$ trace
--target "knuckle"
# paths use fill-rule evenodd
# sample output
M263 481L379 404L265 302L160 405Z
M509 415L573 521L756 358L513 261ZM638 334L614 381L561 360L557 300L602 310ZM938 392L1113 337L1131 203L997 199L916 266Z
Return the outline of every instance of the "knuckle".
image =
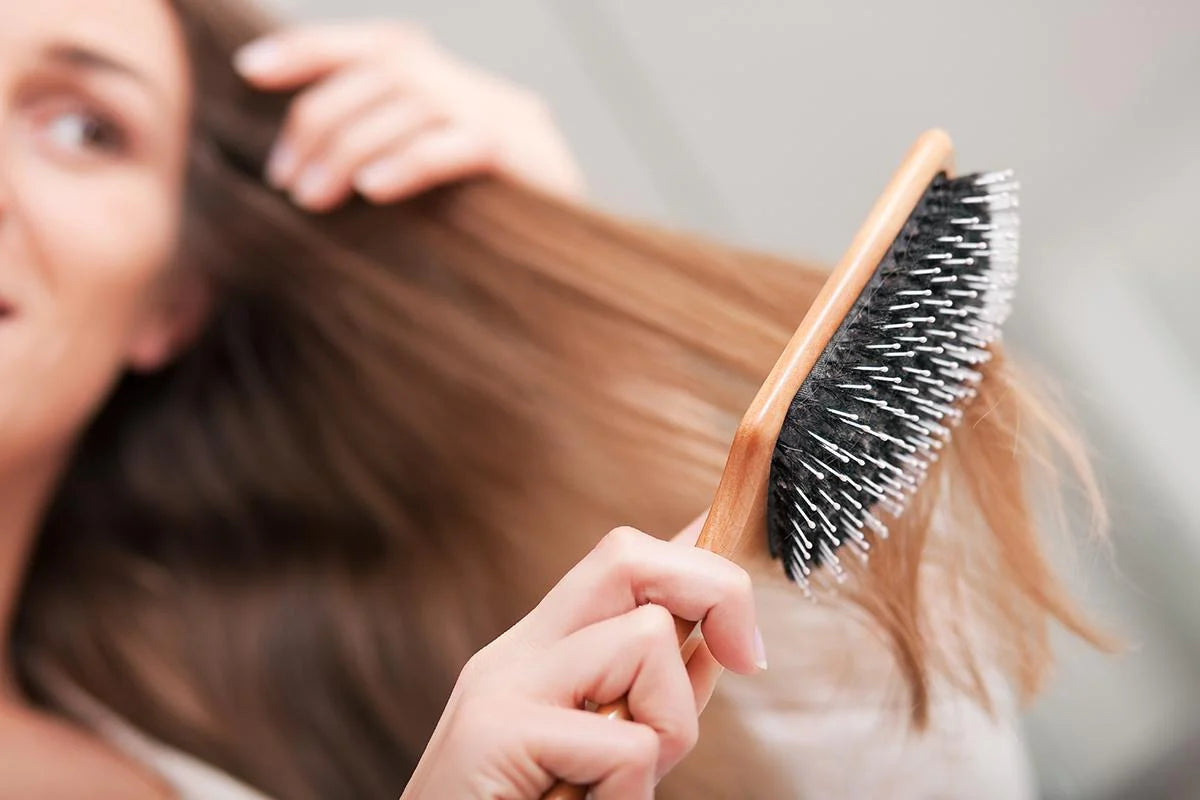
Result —
M595 547L595 552L601 561L606 572L615 579L622 580L631 575L638 561L637 555L644 545L645 534L632 527L623 526L612 529Z
M476 703L483 703L485 708L521 692L523 677L528 668L523 665L506 663L511 659L488 656L484 656L478 659L471 659L460 672L453 691L460 701L474 708Z
M611 556L618 557L624 557L640 545L645 535L636 529L628 526L621 526L611 530L599 543L598 548L602 548Z
M469 658L464 664L459 673L458 682L460 685L467 686L475 682L482 671L480 663L482 655L482 650Z
M478 683L485 676L492 672L492 645L487 645L471 656L464 664L460 672L458 682L468 686Z

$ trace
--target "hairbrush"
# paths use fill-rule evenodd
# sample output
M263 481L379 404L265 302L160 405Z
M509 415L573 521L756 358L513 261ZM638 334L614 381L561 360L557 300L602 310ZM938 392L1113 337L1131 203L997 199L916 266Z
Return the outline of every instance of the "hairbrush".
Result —
M1016 184L1010 170L953 177L953 148L947 133L932 129L919 137L817 296L738 425L715 496L696 545L730 558L757 544L782 562L785 574L811 596L811 584L822 574L844 581L846 554L865 561L872 546L889 534L878 512L898 518L946 443L982 376L977 367L986 362L1008 312L1016 275L1018 229ZM546 798L583 798L585 788L558 784ZM629 719L625 699L597 708L598 713ZM676 619L681 647L698 623Z

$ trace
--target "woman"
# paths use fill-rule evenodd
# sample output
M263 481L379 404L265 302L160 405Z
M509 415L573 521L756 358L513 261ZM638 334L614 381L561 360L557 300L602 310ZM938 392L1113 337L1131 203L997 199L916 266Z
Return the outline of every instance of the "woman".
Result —
M295 30L240 51L268 26L236 0L47 0L0 9L0 254L0 584L7 645L1 731L4 797L538 797L557 777L596 784L596 797L642 797L696 745L698 717L722 667L755 674L766 664L746 571L717 557L620 527L626 521L660 533L681 529L711 493L733 423L820 281L818 273L604 217L576 206L580 176L537 101L454 61L417 32L389 24ZM1026 509L1019 454L1060 428L1026 401L998 358L944 468L872 563L870 579L814 610L774 583L759 592L778 690L758 675L713 698L698 751L661 784L662 796L923 795L937 786L1012 797L1023 781L1003 677L1031 691L1048 661L1044 636L1048 616L1088 636L1045 565ZM668 612L703 621L706 643L685 669L677 655ZM610 724L577 707L628 693L636 721Z

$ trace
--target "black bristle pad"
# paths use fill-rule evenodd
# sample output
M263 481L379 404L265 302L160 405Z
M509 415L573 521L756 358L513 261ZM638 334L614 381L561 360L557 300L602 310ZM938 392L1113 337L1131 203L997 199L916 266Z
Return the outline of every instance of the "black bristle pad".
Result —
M769 546L773 556L782 560L787 575L807 590L815 570L823 566L838 580L844 577L842 561L848 551L865 560L872 546L889 533L876 511L898 516L944 445L981 377L977 368L989 358L988 345L997 338L1008 309L1016 274L1017 226L1016 185L1008 171L948 179L942 174L934 179L795 396L773 451L767 506Z

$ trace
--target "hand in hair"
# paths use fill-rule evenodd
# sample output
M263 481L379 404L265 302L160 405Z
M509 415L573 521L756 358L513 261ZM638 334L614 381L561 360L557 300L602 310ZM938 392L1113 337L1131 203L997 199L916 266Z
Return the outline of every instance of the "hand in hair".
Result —
M466 665L402 800L445 798L540 798L556 778L592 785L594 798L652 798L656 782L689 752L697 740L697 715L707 702L722 666L748 674L765 667L749 577L743 569L719 556L690 546L700 528L696 523L670 543L629 528L615 529L563 578L527 616L479 652ZM681 661L673 615L702 622L705 639L687 665ZM584 699L603 704L627 694L633 721L611 720L581 709Z
M268 165L268 180L279 188L289 190L297 203L312 211L327 211L343 203L356 190L372 202L391 203L441 184L477 174L492 173L566 197L578 197L583 192L583 178L542 100L531 92L456 59L418 28L395 22L376 21L295 26L261 38L241 49L234 60L238 71L256 88L271 91L302 89L294 99Z

